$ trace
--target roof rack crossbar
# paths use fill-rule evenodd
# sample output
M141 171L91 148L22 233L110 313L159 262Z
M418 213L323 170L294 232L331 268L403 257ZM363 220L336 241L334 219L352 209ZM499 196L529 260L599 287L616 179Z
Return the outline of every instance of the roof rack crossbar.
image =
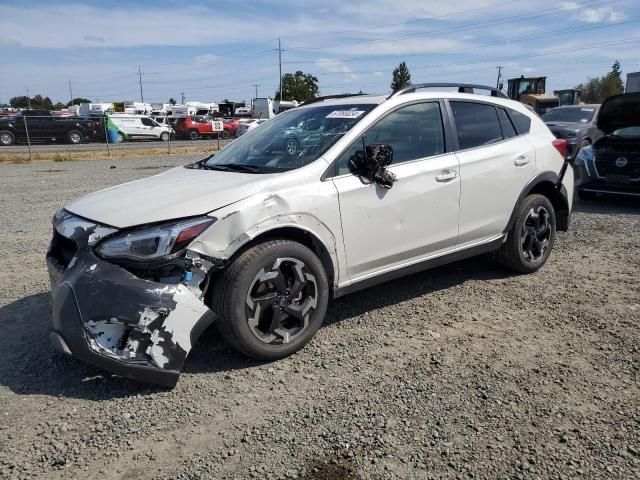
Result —
M392 93L388 98L392 98L403 94L415 92L417 89L430 88L458 88L458 93L474 93L475 90L486 90L490 92L492 97L508 98L505 94L496 88L487 86L471 84L451 83L422 83L420 84L410 85Z
M367 95L365 94L338 94L336 95L330 95L318 97L312 99L308 101L301 104L301 106L303 105L307 105L318 102L331 99L336 99L349 97Z

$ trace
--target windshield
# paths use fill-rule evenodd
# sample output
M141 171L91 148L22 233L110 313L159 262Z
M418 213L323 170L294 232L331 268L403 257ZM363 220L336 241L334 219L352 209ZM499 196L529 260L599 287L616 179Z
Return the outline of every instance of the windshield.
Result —
M591 122L594 116L596 109L592 107L576 107L574 108L560 108L551 110L545 113L542 118L545 122L554 121L573 123L586 123Z
M296 108L283 113L265 123L258 129L253 129L204 162L203 167L227 170L240 170L255 173L274 173L298 168L310 164L322 155L370 111L374 108L377 104L350 104L346 105L315 106L308 108Z

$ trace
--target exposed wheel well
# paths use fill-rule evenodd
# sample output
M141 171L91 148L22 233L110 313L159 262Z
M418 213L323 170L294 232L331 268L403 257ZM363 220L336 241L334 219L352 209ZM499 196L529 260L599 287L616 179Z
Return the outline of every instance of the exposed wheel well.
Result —
M535 194L541 194L548 198L552 204L556 213L556 229L559 231L567 231L569 222L569 208L568 203L564 196L560 193L553 183L549 181L542 181L534 186L526 195Z

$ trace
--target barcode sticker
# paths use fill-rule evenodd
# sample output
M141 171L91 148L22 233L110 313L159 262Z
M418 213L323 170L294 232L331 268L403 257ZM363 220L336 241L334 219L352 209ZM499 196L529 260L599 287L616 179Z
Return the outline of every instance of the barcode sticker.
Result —
M366 111L354 110L336 110L327 115L325 118L357 118L362 115Z

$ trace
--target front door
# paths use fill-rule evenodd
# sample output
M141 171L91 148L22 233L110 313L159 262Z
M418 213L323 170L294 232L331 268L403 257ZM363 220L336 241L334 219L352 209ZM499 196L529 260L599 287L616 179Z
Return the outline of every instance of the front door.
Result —
M358 140L339 157L337 175L332 179L338 191L348 277L353 281L362 280L369 276L416 262L454 247L457 241L460 188L459 167L455 154L445 151L444 129L439 103L435 101L409 104L392 111L367 130L364 141L368 144L386 144L392 146L394 153L393 164L388 168L397 178L392 188L387 190L374 183L369 185L349 171L348 160L356 150L362 149L362 141Z

